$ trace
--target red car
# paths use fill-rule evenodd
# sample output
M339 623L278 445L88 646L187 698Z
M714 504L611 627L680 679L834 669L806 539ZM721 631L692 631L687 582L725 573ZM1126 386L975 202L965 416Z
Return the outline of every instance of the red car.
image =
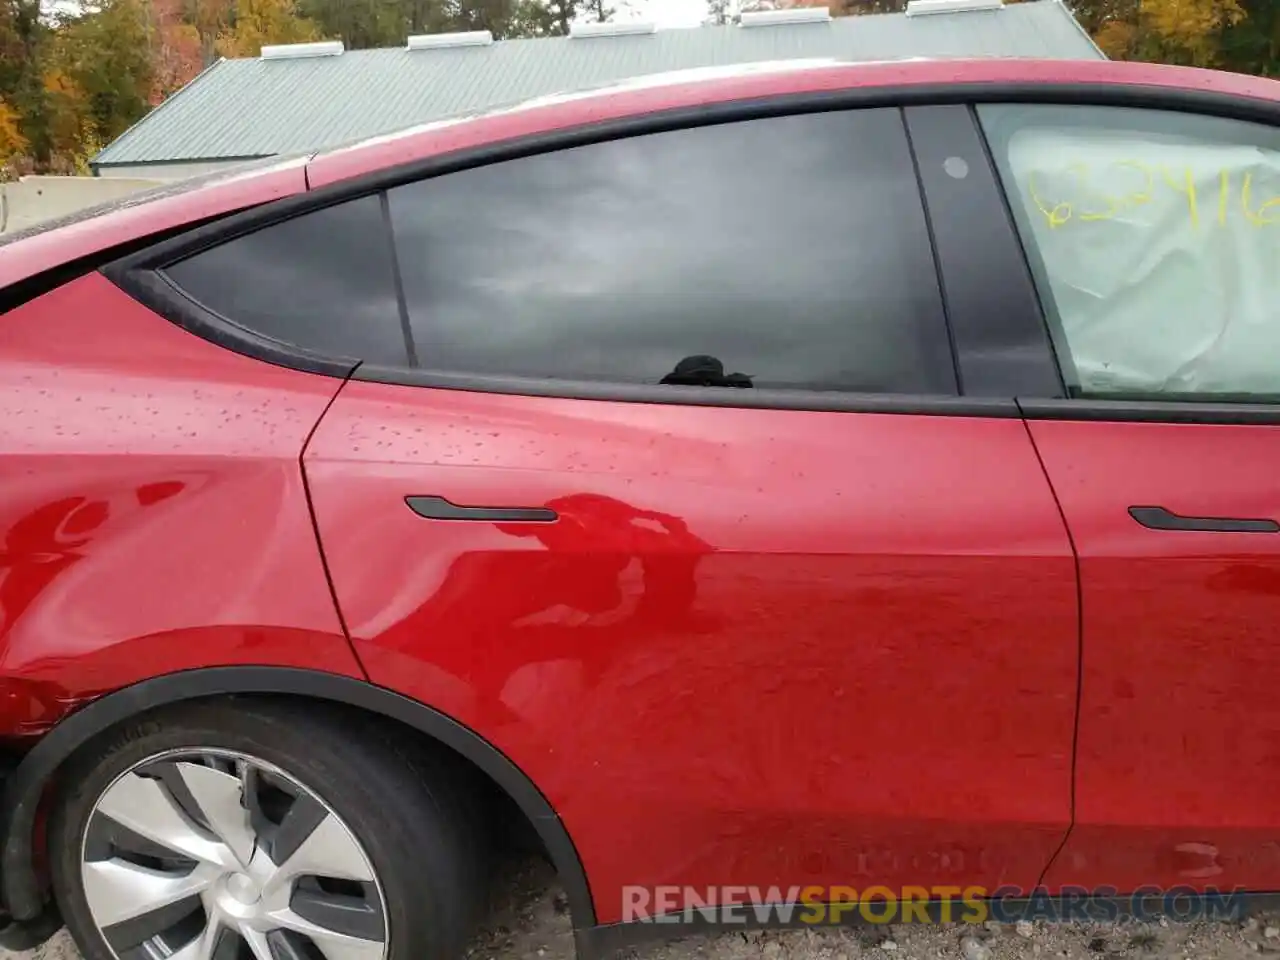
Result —
M584 957L647 925L637 916L688 908L690 891L745 887L1031 891L1280 890L1280 84L1225 74L1124 63L1005 61L767 66L637 81L195 182L6 243L0 253L0 718L6 757L0 865L9 944L38 942L63 920L89 960L432 960L458 955L480 907L492 850L505 835L534 837L559 872Z

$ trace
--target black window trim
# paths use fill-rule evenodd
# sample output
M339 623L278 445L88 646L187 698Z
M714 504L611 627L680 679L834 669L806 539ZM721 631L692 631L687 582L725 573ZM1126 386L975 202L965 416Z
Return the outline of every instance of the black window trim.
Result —
M359 359L320 354L261 335L211 310L177 287L169 277L159 270L145 269L133 270L125 277L112 276L112 266L101 270L105 275L142 304L182 328L222 348L279 366L342 379L349 379L360 365Z
M1194 400L1182 401L1167 401L1143 399L1121 400L1085 398L1044 398L1018 397L1017 402L1022 417L1028 420L1064 420L1068 421L1224 425L1280 425L1280 404L1218 402Z
M972 104L931 104L906 107L904 112L942 289L946 319L962 397L1015 397L1028 392L1050 396L1066 396L1047 325L1043 322L1039 297L1003 188ZM947 169L957 159L968 166L959 177ZM1019 358L1016 365L1007 360L1011 353Z
M331 184L223 218L102 266L101 272L119 287L180 327L224 347L272 363L312 373L374 382L523 395L710 406L997 417L1039 416L1063 403L1089 417L1080 400L1000 398L701 388L444 374L426 369L387 368L348 358L322 356L254 334L197 303L162 276L163 266L258 229L315 210L384 191L401 184L479 166L592 143L673 130L795 114L890 106L905 112L910 106L971 105L982 102L1082 103L1197 112L1280 125L1280 103L1209 92L1136 85L1085 83L1055 84L958 82L861 88L774 96L678 108L509 139L427 158ZM1151 411L1153 404L1108 403L1098 409L1099 418L1111 419L1131 405ZM993 265L992 274L1016 281L1013 273L1026 267L1025 261ZM950 285L936 256L937 280L945 294ZM1044 325L1042 310L1027 319ZM1191 404L1169 404L1185 415ZM1280 423L1280 407L1268 409ZM1007 203L998 215L1008 217Z

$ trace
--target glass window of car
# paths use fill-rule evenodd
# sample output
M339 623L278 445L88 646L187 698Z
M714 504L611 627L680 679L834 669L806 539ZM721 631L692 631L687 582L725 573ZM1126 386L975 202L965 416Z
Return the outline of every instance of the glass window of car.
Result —
M978 108L1033 266L1067 381L1076 396L1171 399L1280 400L1280 132L1270 126L1188 113L1078 105L989 105Z
M391 189L388 198L410 323L420 365L451 373L562 380L954 395L955 373L917 180L899 110L878 109L782 117L673 131L586 145L469 169Z
M210 311L261 336L323 355L401 366L407 363L405 338L399 318L390 243L379 196L374 195L317 210L240 237L166 267L164 272L191 298Z

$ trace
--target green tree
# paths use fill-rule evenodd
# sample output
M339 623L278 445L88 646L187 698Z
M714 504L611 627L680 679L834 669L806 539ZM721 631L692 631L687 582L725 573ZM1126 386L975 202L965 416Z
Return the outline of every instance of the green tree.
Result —
M10 122L24 145L22 151L29 151L36 162L47 155L47 139L44 133L45 111L41 74L41 64L46 45L48 30L40 18L39 0L0 0L0 97L12 115ZM20 152L15 150L5 159L10 161Z
M325 36L342 39L348 48L358 49L401 45L410 33L409 25L410 14L415 13L420 17L425 16L425 10L417 9L411 12L402 0L299 0L299 13L313 21Z
M517 0L506 27L505 37L518 37L562 36L568 34L571 24L580 19L599 20L598 13L586 0ZM614 12L612 7L606 7L606 20ZM727 7L728 0L721 0Z
M603 7L606 17L612 10L601 0L297 0L300 14L314 21L323 35L342 39L349 49L398 46L411 34L488 29L498 38L545 36L567 33L569 24L592 8Z
M1222 66L1239 72L1270 76L1280 76L1280 0L1241 0L1244 16L1226 28L1221 38L1220 61Z
M0 95L13 99L16 92L29 85L38 45L43 33L38 0L0 0Z
M120 135L148 111L154 75L142 0L105 0L100 5L67 22L54 35L49 57L50 76L62 78L65 95L73 100L81 100L88 125L82 137L105 143Z

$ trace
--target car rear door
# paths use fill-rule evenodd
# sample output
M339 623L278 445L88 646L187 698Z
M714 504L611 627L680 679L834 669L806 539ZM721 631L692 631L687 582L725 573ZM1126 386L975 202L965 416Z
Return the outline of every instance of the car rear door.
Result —
M684 905L686 891L638 904L627 885L694 887L714 903L729 895L712 885L807 886L965 888L1034 885L1068 827L1078 639L1074 562L1061 518L1012 397L1057 379L1030 285L990 285L985 278L1020 255L975 125L967 111L881 108L784 116L744 104L680 130L658 116L621 135L573 134L353 200L352 229L370 230L365 256L394 248L350 322L370 341L349 350L366 358L317 427L303 459L311 500L340 611L370 679L436 708L485 736L529 776L560 815L590 878L597 922ZM305 216L220 247L219 274L202 283L200 254L174 282L268 293L304 271ZM948 279L945 312L933 249ZM370 229L377 204L389 233ZM389 316L404 340L386 340Z
M979 109L1031 259L1068 385L1067 397L1024 399L1029 429L1052 483L1079 553L1083 611L1083 682L1076 782L1076 826L1047 878L1051 884L1107 885L1128 893L1150 885L1264 889L1280 887L1280 809L1274 801L1280 786L1280 667L1276 630L1280 612L1280 323L1276 264L1280 254L1280 132L1268 125L1209 115L1175 95L1141 105L986 105Z

